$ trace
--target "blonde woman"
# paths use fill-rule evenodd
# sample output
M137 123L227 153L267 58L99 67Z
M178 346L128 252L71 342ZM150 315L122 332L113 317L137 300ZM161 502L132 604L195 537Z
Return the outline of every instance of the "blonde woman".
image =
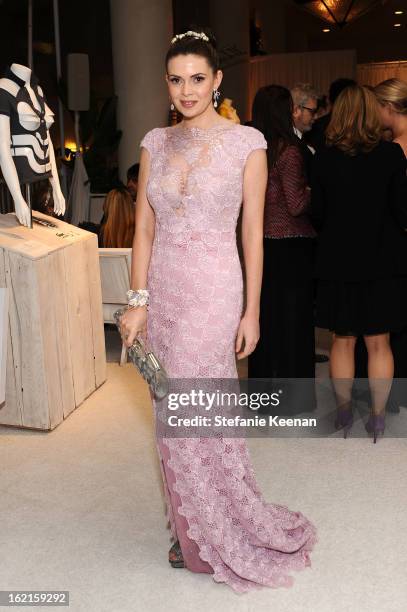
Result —
M380 115L384 129L390 129L393 135L393 142L398 143L402 148L407 158L407 82L396 78L392 78L382 82L373 89L379 103Z
M320 228L317 252L316 271L319 282L317 298L317 326L333 330L334 336L330 361L331 373L338 399L337 429L343 429L345 437L352 424L351 391L355 374L355 344L358 336L363 336L368 354L368 376L372 398L371 415L365 427L375 438L384 431L384 413L393 378L394 366L390 342L390 332L402 330L407 324L407 236L404 230L407 225L407 187L405 155L399 145L381 140L382 127L375 94L366 88L355 85L345 89L336 100L327 132L327 148L316 155L312 187L312 210Z

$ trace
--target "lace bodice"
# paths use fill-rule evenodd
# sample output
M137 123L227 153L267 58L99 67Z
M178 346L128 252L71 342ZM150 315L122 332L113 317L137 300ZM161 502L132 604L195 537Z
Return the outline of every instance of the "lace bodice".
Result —
M180 125L168 128L157 128L148 133L141 143L151 153L151 167L147 195L156 215L156 229L170 233L175 240L190 238L192 233L197 239L197 233L205 241L217 240L222 233L234 233L242 199L243 172L246 160L251 151L257 148L266 148L266 142L262 134L253 128L224 122L208 129L186 128Z
M150 299L148 323L150 343L165 365L170 376L179 377L235 377L236 373L233 344L241 315L243 292L242 272L236 245L236 225L242 201L243 178L245 163L252 150L266 147L266 141L256 129L225 122L207 130L179 126L154 129L146 135L141 144L150 152L151 160L147 196L155 214L155 234L148 276Z

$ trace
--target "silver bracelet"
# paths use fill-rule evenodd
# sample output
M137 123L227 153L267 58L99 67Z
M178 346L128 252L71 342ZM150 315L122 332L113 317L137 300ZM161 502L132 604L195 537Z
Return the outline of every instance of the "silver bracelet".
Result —
M149 302L149 291L145 289L133 290L129 289L131 290L127 291L128 306L134 307L143 306L148 306Z

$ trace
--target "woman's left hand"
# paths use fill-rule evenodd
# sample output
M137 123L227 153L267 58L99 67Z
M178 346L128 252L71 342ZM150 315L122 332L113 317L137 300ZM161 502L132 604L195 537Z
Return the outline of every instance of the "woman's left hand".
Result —
M256 316L245 313L240 322L237 335L235 349L238 359L240 360L251 354L255 349L260 336L259 320ZM244 342L244 348L242 348Z

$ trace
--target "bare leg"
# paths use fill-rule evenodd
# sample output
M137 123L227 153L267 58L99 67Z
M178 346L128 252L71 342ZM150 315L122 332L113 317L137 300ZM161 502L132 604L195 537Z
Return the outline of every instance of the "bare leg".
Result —
M353 383L355 372L355 360L354 355L356 340L356 336L342 336L334 335L330 356L330 373L336 396L338 410L350 410L351 406L351 398Z
M390 333L371 336L364 336L364 338L368 353L368 374L372 400L372 412L375 416L384 414L386 404L391 389L394 372L394 363L393 356L390 345Z

